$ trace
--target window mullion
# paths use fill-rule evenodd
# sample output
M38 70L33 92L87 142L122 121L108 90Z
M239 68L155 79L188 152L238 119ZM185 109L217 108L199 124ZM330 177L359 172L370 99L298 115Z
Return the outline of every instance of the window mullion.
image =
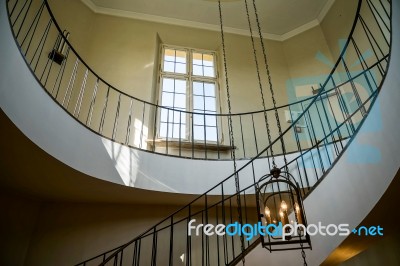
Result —
M192 50L188 48L188 71L187 76L188 74L187 94L187 98L188 106L187 111L192 112L193 112L193 98L192 100L193 95L193 91L192 68ZM187 117L188 123L188 140L193 140L192 136L193 132L192 133L193 114L189 113Z
M192 106L191 99L191 80L189 76L186 80L187 81L186 90L186 102L187 106L186 111L189 112L192 110L191 107ZM191 130L192 114L188 113L187 112L186 120L187 128L186 133L186 137L189 141L191 138Z

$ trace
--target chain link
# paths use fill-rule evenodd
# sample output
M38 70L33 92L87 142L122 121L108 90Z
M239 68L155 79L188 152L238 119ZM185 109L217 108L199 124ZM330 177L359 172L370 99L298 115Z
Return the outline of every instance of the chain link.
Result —
M308 265L306 261L306 254L303 247L303 243L301 241L300 243L301 249L301 253L303 260L303 265L306 266Z
M232 113L231 109L230 92L228 77L227 64L226 55L225 42L223 26L222 10L221 5L221 0L218 0L219 15L220 23L221 38L222 42L223 58L226 88L227 97L228 111L228 124L230 139L230 144L232 148L231 151L231 155L233 159L233 163L235 176L235 180L236 192L238 193L237 198L237 203L238 219L240 224L242 224L242 212L240 194L240 190L239 177L237 171L236 155L235 148L235 144L233 130ZM243 234L240 234L241 249L242 255L242 262L245 266L245 258L244 253L245 249L244 244L244 238Z
M254 58L257 72L257 76L258 80L262 103L264 114L264 118L266 126L268 138L268 143L270 147L270 152L272 159L272 166L276 168L275 157L274 159L274 154L271 143L272 143L270 128L267 115L266 108L264 93L259 67L259 65L257 55L253 33L251 22L247 0L244 0L245 4L247 17L250 33L253 51Z
M277 124L282 150L286 172L288 172L287 166L286 151L285 145L282 134L282 130L279 115L277 110L276 103L272 81L270 73L268 61L262 33L258 14L256 5L255 0L253 0L253 4L257 25L259 36L263 54L264 61L266 69L271 96ZM269 134L271 133L266 132Z

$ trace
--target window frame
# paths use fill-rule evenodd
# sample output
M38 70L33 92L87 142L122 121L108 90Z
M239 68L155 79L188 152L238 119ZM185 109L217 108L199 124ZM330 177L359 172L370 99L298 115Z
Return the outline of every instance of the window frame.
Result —
M221 112L220 96L220 91L219 76L217 55L217 51L178 46L173 45L161 44L159 53L158 82L157 86L158 92L158 105L162 107L163 82L165 78L177 79L186 81L186 105L185 112L199 113L201 115L205 114L194 110L193 98L194 100L193 85L194 82L200 82L213 83L215 87L215 115ZM161 110L158 114L157 132L156 133L157 139L172 141L179 141L198 143L220 144L223 142L222 125L221 118L216 115L216 140L196 139L194 137L194 133L193 114L187 114L185 123L186 127L184 137L179 132L180 139L176 137L161 136ZM177 73L164 71L164 59L166 49L185 51L186 53L186 73ZM213 57L214 77L194 75L193 72L193 53L207 54L211 54ZM206 123L204 122L203 128L206 130ZM167 124L172 125L174 121L166 123Z

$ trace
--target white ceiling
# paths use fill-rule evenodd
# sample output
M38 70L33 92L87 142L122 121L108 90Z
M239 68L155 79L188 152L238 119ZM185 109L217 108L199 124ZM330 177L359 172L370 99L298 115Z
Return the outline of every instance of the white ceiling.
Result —
M219 24L218 7L217 0L111 0L81 0L87 5L92 8L95 12L156 21L161 22L205 28L208 26L215 29ZM278 38L292 32L294 36L297 31L301 31L316 25L323 17L332 5L335 0L256 0L256 3L262 28L262 32ZM248 29L248 25L244 0L222 0L223 17L224 25L232 31L230 32L245 33ZM255 11L252 7L253 0L247 0L251 12Z

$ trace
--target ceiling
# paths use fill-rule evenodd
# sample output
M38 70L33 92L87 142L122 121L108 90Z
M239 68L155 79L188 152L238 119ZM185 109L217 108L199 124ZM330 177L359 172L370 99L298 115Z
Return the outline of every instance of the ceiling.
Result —
M173 24L182 24L188 26L201 26L199 25L214 27L219 25L218 5L216 0L117 0L81 0L87 5L92 8L95 12L125 16L141 18L148 20L170 22ZM262 28L262 32L275 36L281 36L305 27L315 25L322 19L334 2L334 0L255 0ZM229 28L241 31L248 31L248 24L244 0L221 0L224 25ZM247 0L249 7L250 13L252 13L253 27L256 26L254 17L253 0Z

